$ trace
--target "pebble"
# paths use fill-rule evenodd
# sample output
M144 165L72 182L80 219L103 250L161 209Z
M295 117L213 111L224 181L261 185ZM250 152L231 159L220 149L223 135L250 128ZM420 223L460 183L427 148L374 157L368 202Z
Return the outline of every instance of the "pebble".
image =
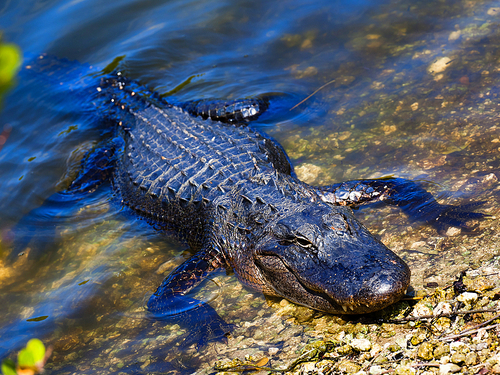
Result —
M346 360L345 360L341 362L340 363L338 367L339 370L346 373L353 374L361 370L361 366L358 365L350 361Z
M488 348L488 343L486 342L481 342L476 345L476 351L481 351Z
M387 350L391 352L396 352L402 349L400 345L396 343L391 343L387 346Z
M394 373L397 375L412 375L416 373L416 370L413 368L407 366L399 365L401 366L397 366Z
M477 355L475 352L471 352L469 353L468 353L465 360L465 364L468 366L475 365L477 362Z
M448 344L443 343L439 343L435 349L434 350L434 357L437 359L439 359L444 356L450 353L450 348Z
M457 235L461 233L461 229L459 228L454 227L450 227L446 232L446 236L451 237Z
M500 14L500 8L498 7L492 7L488 9L487 14L491 16L498 16L496 15Z
M449 41L454 41L460 38L461 34L461 32L460 30L456 30L456 31L450 33L449 37L448 38Z
M294 169L299 179L307 183L312 183L317 179L319 175L322 171L322 168L313 164L307 163L305 163Z
M459 351L463 351L466 346L466 344L460 341L458 341L450 343L450 352L454 353L455 352Z
M412 313L411 313L413 317L419 317L433 314L433 309L432 305L431 305L425 301L419 301L414 307Z
M417 356L422 359L427 360L431 360L433 357L433 346L431 343L427 342L423 343L422 343L418 349Z
M375 365L370 367L369 372L370 375L378 375L385 371L381 366Z
M443 72L450 65L451 59L448 57L442 57L430 65L427 70L429 74L435 74Z
M451 362L456 364L460 364L465 363L466 359L466 357L464 354L460 353L457 352L457 353L452 354L451 358Z
M469 292L465 292L461 294L456 298L456 299L461 302L468 304L470 304L477 301L478 297L478 295L477 293Z
M268 350L269 355L272 356L276 355L279 351L279 348L274 347L270 347Z
M351 347L356 350L359 351L369 351L371 348L371 342L367 339L353 339L350 343Z
M446 375L446 374L459 372L461 369L461 367L457 365L452 363L447 363L449 364L440 365L439 370L439 374Z
M433 312L433 315L436 316L442 314L448 314L452 312L452 307L450 303L444 302L439 302L437 306L435 308Z

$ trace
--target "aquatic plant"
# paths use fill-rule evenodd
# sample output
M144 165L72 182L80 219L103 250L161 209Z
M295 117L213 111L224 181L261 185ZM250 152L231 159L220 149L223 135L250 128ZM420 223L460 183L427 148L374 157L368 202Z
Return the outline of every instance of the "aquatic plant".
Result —
M3 375L33 375L42 372L45 364L52 351L51 348L46 349L41 340L37 339L30 339L27 344L18 354L17 365L10 359L2 360L1 369Z
M16 74L20 66L21 60L21 51L15 44L5 43L2 40L2 36L0 32L0 104L3 96L6 92L12 85Z

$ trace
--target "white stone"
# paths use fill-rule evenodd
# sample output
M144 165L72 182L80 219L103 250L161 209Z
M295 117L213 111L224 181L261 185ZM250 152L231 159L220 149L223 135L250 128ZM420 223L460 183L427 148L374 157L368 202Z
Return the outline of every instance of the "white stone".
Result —
M396 368L396 372L397 372L405 374L416 374L416 369L408 366L402 365L398 365Z
M273 356L277 354L279 352L279 348L274 347L270 347L268 350L269 355Z
M448 38L449 41L454 41L461 37L461 31L459 30L457 30L451 33L450 34Z
M435 308L433 312L434 317L435 316L443 314L447 314L452 313L452 307L450 303L444 302L439 302L437 306Z
M372 349L370 350L370 354L372 358L378 355L383 349L384 348L380 345L376 343L375 342L372 346Z
M385 372L386 371L382 369L381 366L375 365L370 367L369 372L370 375L377 375L383 373L381 372Z
M495 16L499 14L500 12L500 8L497 7L493 7L488 9L487 14L491 16Z
M449 355L445 355L443 356L439 359L439 363L442 364L446 364L450 363L450 357Z
M454 227L450 227L446 232L446 236L451 237L461 233L461 229L459 228Z
M361 351L369 351L371 348L371 342L367 339L353 339L350 343L351 347L356 350Z
M308 363L303 363L301 369L300 373L308 374L311 373L317 373L316 362L306 362Z
M462 342L458 341L450 343L450 352L453 353L457 351L463 351L466 346L466 344Z
M322 168L313 164L307 163L305 163L300 166L294 169L299 179L307 183L313 183L321 172Z
M473 292L465 292L461 294L456 298L456 299L461 302L468 304L470 304L478 300L478 294Z
M476 346L476 351L481 351L488 348L488 343L486 342L478 342ZM473 343L476 343L476 338L477 337L473 338Z
M439 370L439 374L444 375L451 373L455 373L460 371L461 369L461 367L457 365L452 363L447 363L449 364L440 365Z
M497 354L493 356L486 361L487 362L492 366L500 364L500 353L497 353Z
M442 57L430 65L427 70L429 74L435 74L440 73L447 69L451 60L449 57Z
M424 316L431 315L433 314L433 310L432 305L429 304L423 301L421 301L415 305L413 310L411 314L414 317L420 317Z
M479 328L481 329L478 329L476 336L473 338L479 340L479 342L484 341L489 337L489 335L488 331L484 328Z

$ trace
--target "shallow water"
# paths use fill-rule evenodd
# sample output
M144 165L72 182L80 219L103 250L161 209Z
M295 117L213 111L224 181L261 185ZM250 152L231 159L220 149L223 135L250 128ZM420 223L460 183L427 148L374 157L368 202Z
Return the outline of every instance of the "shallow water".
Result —
M0 320L0 358L18 350L30 338L36 336L55 347L49 373L172 372L176 373L209 372L216 359L265 354L277 363L292 358L298 348L313 337L327 337L329 331L309 322L316 314L303 308L291 313L286 302L270 301L245 289L231 276L220 276L206 287L218 297L211 302L224 319L238 326L227 344L212 344L198 352L195 348L180 349L184 331L179 327L146 320L141 305L167 273L189 256L187 249L120 209L108 184L66 206L41 204L55 192L64 189L76 175L81 157L103 137L102 126L97 126L98 117L81 115L87 98L78 76L101 70L118 56L124 56L125 74L176 101L210 98L241 98L276 92L288 94L291 101L266 121L255 124L280 141L288 152L301 178L313 184L328 184L344 180L393 175L427 181L429 189L448 203L487 201L479 210L493 215L470 232L450 229L444 236L430 227L410 222L396 209L379 205L358 210L358 217L412 267L412 283L417 290L432 281L445 286L463 269L476 266L499 253L498 219L500 148L498 120L500 71L499 1L343 1L90 1L8 1L0 4L0 23L6 40L17 43L30 60L42 53L80 62L72 65L73 91L21 74L17 87L6 100L0 119L0 127L9 124L13 129L0 155L0 225L1 243L0 292L3 311ZM36 261L24 256L9 260L19 222L31 211L43 207L30 215L36 219L33 235L22 232L20 237L32 239L22 246ZM291 111L286 110L326 84L320 91Z

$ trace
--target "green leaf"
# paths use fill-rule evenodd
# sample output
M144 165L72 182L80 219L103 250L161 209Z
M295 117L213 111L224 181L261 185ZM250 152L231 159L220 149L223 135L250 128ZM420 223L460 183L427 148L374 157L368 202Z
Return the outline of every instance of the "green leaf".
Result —
M18 355L18 363L19 367L23 368L27 368L34 367L35 363L34 358L32 352L25 348L20 351Z
M27 344L26 349L32 353L35 364L41 361L45 358L45 354L46 350L44 345L41 340L34 338L36 339L31 339Z
M1 368L2 374L5 375L17 375L17 373L15 369L15 363L10 359L4 359L6 360L2 361Z
M0 44L0 85L4 85L8 83L12 80L18 69L21 61L21 55L20 51L18 47L12 44Z

